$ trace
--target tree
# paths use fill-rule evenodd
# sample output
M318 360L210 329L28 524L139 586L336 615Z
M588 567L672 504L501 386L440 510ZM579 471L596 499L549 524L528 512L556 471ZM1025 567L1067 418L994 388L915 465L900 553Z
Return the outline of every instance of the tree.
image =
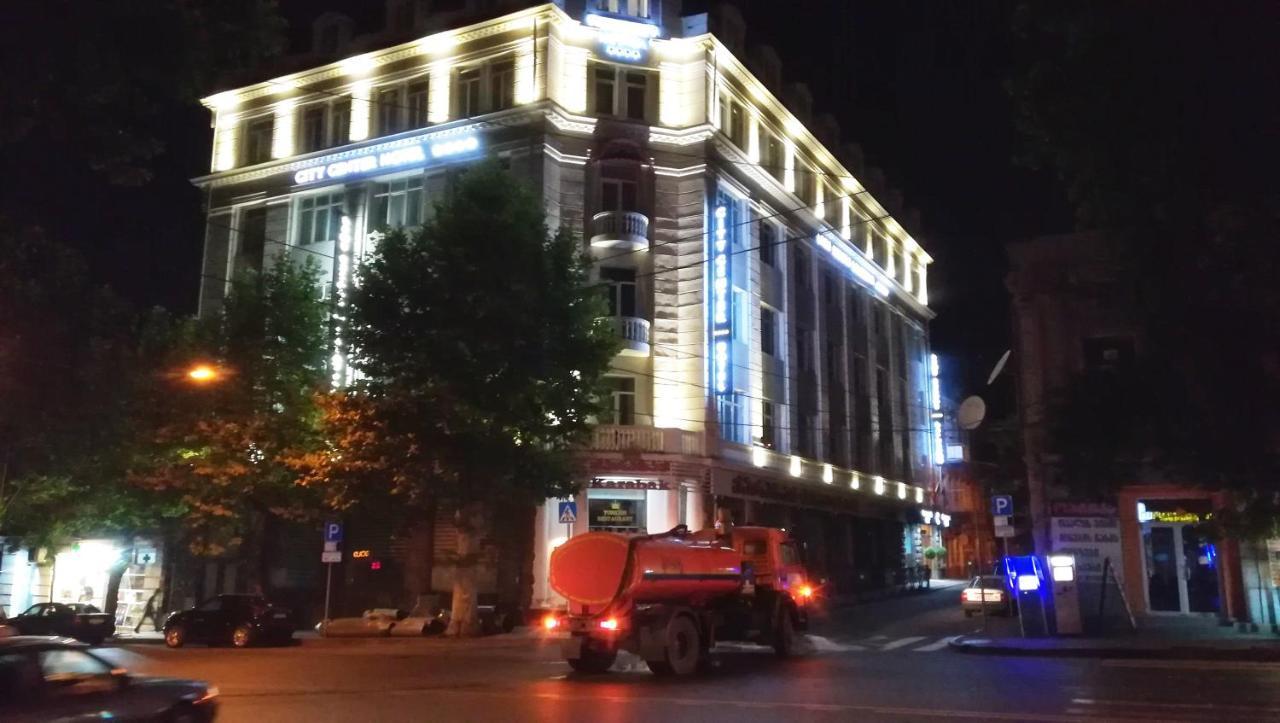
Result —
M1023 162L1055 170L1075 207L1081 227L1104 229L1124 251L1143 316L1145 361L1153 404L1129 413L1149 433L1132 438L1144 446L1116 452L1116 457L1145 458L1169 475L1231 490L1246 504L1274 510L1280 489L1280 411L1273 402L1280 393L1280 290L1274 282L1280 267L1273 243L1280 230L1280 197L1273 168L1274 129L1280 119L1273 69L1280 60L1274 40L1275 8L1264 3L1235 3L1210 9L1193 2L1163 3L1155 13L1149 3L1108 2L1024 3L1017 14L1023 57L1009 83L1023 140ZM1240 519L1266 519L1249 534L1269 534L1277 520L1273 515L1243 514Z
M481 553L485 514L500 504L529 504L574 492L574 450L587 432L600 380L616 348L611 333L596 320L604 313L599 295L588 286L587 266L577 241L564 229L549 234L541 202L534 191L491 162L466 172L421 229L387 235L360 268L350 298L348 336L360 379L333 400L326 418L331 449L313 469L309 479L324 483L327 495L339 506L384 505L418 516L436 500L454 511L458 542L450 635L474 635L478 630L475 569Z
M249 562L249 587L265 586L265 546L278 519L307 519L318 511L319 499L300 484L286 461L321 444L316 393L326 384L327 306L318 293L318 271L313 264L298 266L282 256L262 272L249 272L235 278L221 313L206 319L178 321L156 332L156 347L166 369L184 370L199 362L216 363L218 377L201 385L179 375L153 386L138 405L139 427L147 432L147 444L136 457L130 471L132 484L181 507L182 533L193 553L210 557L236 553Z
M147 371L137 346L136 319L131 309L107 289L92 286L79 255L37 230L20 232L0 224L0 533L11 546L55 547L83 535L134 531L166 513L121 484L130 436L128 413L130 394L146 380Z

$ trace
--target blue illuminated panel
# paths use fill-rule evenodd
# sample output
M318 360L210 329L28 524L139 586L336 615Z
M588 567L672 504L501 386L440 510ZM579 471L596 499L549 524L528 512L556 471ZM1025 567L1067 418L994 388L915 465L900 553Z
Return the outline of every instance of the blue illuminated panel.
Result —
M731 312L729 243L727 226L728 208L721 200L713 210L711 242L712 280L712 330L713 386L717 397L732 393L732 316Z

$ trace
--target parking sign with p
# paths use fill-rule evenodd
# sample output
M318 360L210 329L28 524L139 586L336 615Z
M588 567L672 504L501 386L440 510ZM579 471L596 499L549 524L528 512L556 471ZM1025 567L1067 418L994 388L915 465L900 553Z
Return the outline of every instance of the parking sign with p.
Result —
M324 528L324 541L327 543L331 542L336 543L341 542L343 538L343 528L342 523L330 521L325 523Z
M995 516L1008 516L1013 514L1013 500L1011 495L993 495L991 499L992 507L992 514Z

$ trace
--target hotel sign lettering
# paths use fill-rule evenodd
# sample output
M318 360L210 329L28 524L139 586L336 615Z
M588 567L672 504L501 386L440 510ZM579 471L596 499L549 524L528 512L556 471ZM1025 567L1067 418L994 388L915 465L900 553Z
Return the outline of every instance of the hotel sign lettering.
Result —
M462 137L430 143L421 143L399 147L383 151L371 151L332 160L333 156L317 159L315 164L298 170L293 173L294 184L302 185L361 176L378 172L422 165L434 160L459 156L476 151L481 147L477 136L469 135Z

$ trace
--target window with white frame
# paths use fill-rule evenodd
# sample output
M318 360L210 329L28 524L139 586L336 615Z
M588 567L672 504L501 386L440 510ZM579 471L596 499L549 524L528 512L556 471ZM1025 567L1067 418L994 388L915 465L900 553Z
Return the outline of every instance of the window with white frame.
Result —
M404 115L401 97L401 88L397 87L380 88L377 93L376 110L377 131L379 135L390 135L398 132L403 129L402 119Z
M505 60L493 64L490 70L490 109L496 111L514 107L515 103L514 93L515 74L513 61Z
M609 375L604 377L605 397L602 401L605 408L602 414L601 422L605 424L624 425L634 425L636 421L636 381L634 377Z
M337 240L340 231L343 212L344 201L342 192L336 192L303 197L297 200L297 235L294 242L299 245L306 245L333 241Z
M406 92L407 127L412 129L426 127L428 123L429 97L429 85L426 79L409 82Z
M274 118L269 116L248 121L245 127L244 154L244 161L246 165L262 163L270 160L274 131Z
M325 148L327 143L326 122L329 111L327 104L309 106L304 109L301 116L299 147L303 153L316 151Z
M601 269L600 274L606 293L606 302L608 306L610 316L637 317L637 299L636 274L634 269L624 268L606 268Z
M591 99L590 105L597 115L611 116L640 121L649 119L651 99L656 98L657 86L657 75L647 71L603 63L597 63L592 66Z
M482 87L481 68L473 67L459 71L456 81L457 116L466 118L483 113L481 105L482 101Z
M421 175L413 176L374 184L369 216L369 230L376 230L419 226L422 222L422 213L424 200L423 179Z
M616 14L623 14L639 18L650 18L650 0L595 0L594 4L600 10Z
M335 101L329 107L329 146L332 147L346 144L350 137L351 109L351 101L349 97Z
M766 400L762 402L762 414L761 425L762 431L760 439L761 445L771 449L776 448L777 444L777 433L776 410L774 402Z
M777 235L777 227L770 223L760 222L759 232L758 253L761 263L771 267L775 267L777 262L776 255L776 247L778 242Z

